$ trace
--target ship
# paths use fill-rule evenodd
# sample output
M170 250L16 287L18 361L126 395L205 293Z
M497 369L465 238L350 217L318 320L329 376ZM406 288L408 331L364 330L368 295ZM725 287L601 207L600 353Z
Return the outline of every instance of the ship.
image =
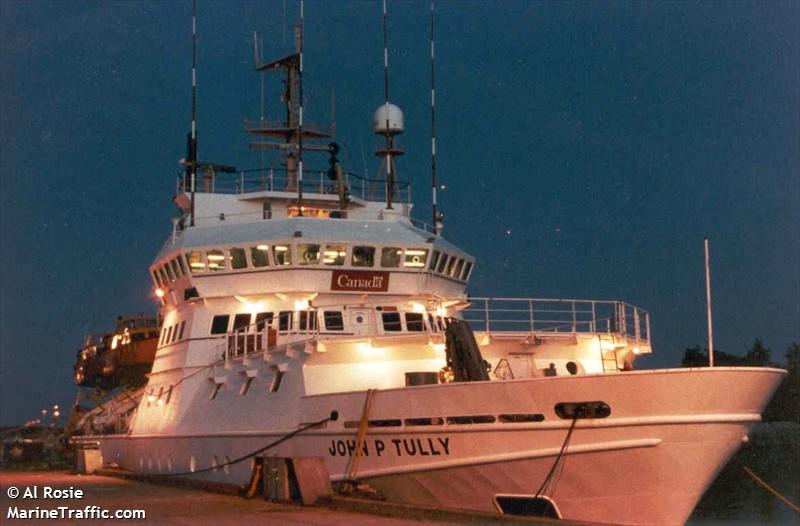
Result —
M297 31L295 52L256 67L262 75L282 75L286 119L278 121L259 119L243 122L253 148L276 150L283 162L250 170L198 160L194 124L174 197L178 216L149 269L161 321L152 365L122 426L88 431L71 439L79 448L99 448L103 464L139 473L238 486L251 479L254 451L274 458L321 458L333 484L344 486L356 480L390 502L497 513L550 516L573 521L621 524L683 524L715 477L742 444L786 372L770 368L726 367L635 370L636 359L652 352L650 312L620 300L476 297L467 292L477 259L444 237L440 214L426 225L413 217L410 184L397 175L404 121L402 110L386 99L373 116L373 131L386 142L376 152L382 168L373 179L346 171L337 158L339 148L326 128L303 120L302 31ZM314 155L328 168L309 169Z

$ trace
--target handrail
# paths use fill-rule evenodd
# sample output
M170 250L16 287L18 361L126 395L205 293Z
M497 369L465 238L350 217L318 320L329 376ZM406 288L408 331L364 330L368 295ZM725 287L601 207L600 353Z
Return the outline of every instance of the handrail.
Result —
M234 173L222 172L197 173L196 193L231 194L238 195L263 191L278 192L297 192L297 178L284 168L243 169ZM386 201L386 184L384 180L366 178L350 172L343 172L348 195L367 201ZM303 191L312 194L320 194L337 195L339 190L335 180L328 179L328 172L324 170L305 170L302 185ZM393 201L407 205L411 202L411 183L407 181L394 181ZM188 184L185 173L177 175L177 192L188 191Z

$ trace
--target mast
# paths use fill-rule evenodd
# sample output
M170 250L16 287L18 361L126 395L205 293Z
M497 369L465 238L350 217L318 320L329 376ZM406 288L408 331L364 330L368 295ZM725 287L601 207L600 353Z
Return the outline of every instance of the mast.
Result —
M392 209L393 177L391 149L392 151L392 138L389 117L389 87L388 64L388 46L387 1L383 0L383 22L384 66L384 92L385 124L386 154L386 191L387 209Z
M434 33L435 14L434 1L430 1L430 44L431 66L431 179L432 201L432 223L434 235L438 236L437 190L436 177L436 139L435 116L435 56Z
M714 367L713 335L712 320L711 288L710 275L710 266L709 243L708 238L704 238L705 264L706 292L707 314L708 347L709 353L709 367Z
M300 23L299 46L299 63L298 86L299 97L298 120L298 150L297 154L298 160L298 214L301 218L303 214L302 206L303 204L303 193L302 189L303 183L303 99L304 95L303 88L303 65L304 17L304 1L300 0Z

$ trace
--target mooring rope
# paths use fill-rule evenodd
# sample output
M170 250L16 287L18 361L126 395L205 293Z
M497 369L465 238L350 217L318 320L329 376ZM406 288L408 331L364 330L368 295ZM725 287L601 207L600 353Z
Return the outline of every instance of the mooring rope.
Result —
M782 501L796 512L800 513L800 507L783 495L761 478L751 469L740 461L736 461L750 477L770 493Z
M278 445L309 429L331 421L336 421L338 418L338 411L333 410L329 416L320 420L306 424L295 430L281 437L267 445L243 456L215 466L198 470L176 473L155 474L155 476L171 477L191 475L207 472L228 466L236 464L253 457Z
M346 473L347 480L355 480L357 474L359 462L361 458L367 431L373 396L377 389L368 389L366 394L359 425L355 448L353 454L348 462Z
M542 496L547 486L550 482L567 448L576 425L578 418L577 412L573 419L561 448L549 472L543 481L536 493L535 498Z

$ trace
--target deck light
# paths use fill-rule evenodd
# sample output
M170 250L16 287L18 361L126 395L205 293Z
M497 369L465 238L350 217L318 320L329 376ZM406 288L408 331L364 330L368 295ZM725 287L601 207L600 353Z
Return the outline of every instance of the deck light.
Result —
M163 298L165 294L165 292L163 289L159 288L158 288L156 289L155 290L155 295L159 298Z

